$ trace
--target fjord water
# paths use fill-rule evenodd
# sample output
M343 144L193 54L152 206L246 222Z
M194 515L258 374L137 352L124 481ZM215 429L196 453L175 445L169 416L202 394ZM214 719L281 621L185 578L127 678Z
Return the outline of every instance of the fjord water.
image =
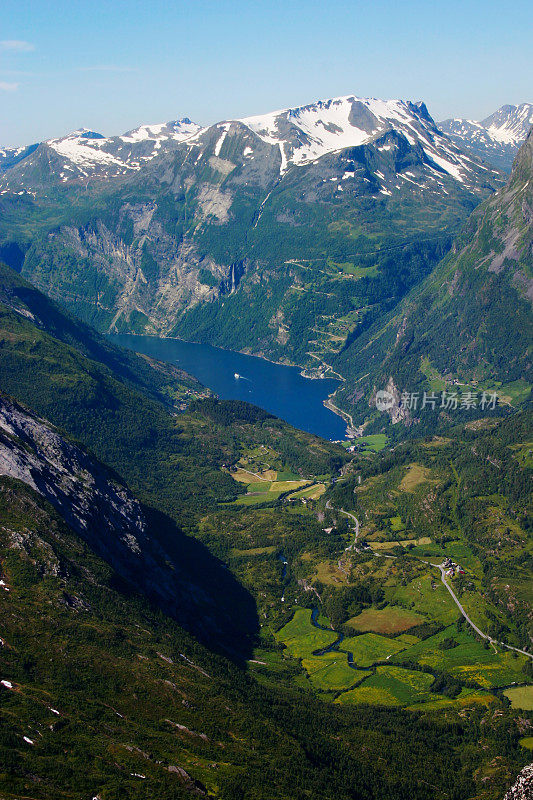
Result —
M324 406L323 402L339 385L339 381L332 379L313 380L302 377L298 368L276 364L257 357L217 348L204 344L192 343L175 339L121 334L110 336L111 340L115 343L157 359L174 364L185 370L224 399L242 400L256 405L283 419L296 427L332 440L345 438L346 424L342 419Z

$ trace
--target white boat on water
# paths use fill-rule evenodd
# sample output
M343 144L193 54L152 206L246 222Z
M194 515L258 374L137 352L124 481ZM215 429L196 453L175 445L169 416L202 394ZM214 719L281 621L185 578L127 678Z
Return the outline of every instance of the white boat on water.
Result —
M241 378L240 374L236 372L234 374L234 378L237 379Z

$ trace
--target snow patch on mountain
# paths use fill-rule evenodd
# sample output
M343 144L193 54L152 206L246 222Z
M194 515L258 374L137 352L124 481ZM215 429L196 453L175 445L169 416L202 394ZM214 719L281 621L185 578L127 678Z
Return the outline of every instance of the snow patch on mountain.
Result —
M243 118L238 121L245 125L264 141L270 144L279 146L282 158L280 173L284 173L291 165L298 166L315 161L327 154L370 143L387 131L392 130L402 134L412 146L421 145L427 156L434 164L460 182L464 182L473 162L439 131L424 104L398 100L382 100L375 98L362 98L351 95L332 99L293 109L284 109L261 115ZM395 143L386 143L379 146L380 151L394 150Z
M119 137L123 142L129 143L133 143L151 140L172 140L178 142L186 141L203 130L201 126L191 121L188 117L166 123L152 124L142 125L126 133Z
M478 156L498 166L510 171L514 157L520 147L526 139L533 122L533 103L524 103L517 106L511 105L504 105L488 117L480 121L457 118L445 120L440 123L440 128L460 146L469 149Z

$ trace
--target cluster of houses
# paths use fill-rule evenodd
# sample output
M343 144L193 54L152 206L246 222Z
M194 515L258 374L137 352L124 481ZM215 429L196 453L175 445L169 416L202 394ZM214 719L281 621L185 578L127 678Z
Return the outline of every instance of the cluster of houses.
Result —
M453 579L457 575L464 575L465 573L462 567L458 564L454 562L448 557L444 560L442 565L445 570L445 574Z

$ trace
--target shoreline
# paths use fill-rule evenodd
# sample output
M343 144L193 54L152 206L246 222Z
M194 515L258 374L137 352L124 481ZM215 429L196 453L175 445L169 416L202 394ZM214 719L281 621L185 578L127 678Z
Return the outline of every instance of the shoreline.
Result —
M321 362L321 366L325 367L324 372L319 375L314 375L309 373L307 368L291 362L276 361L263 355L260 355L242 350L234 350L231 348L193 340L184 339L180 337L154 334L136 333L131 332L127 333L109 333L103 334L107 337L126 335L136 337L143 337L182 342L186 344L194 344L203 346L207 346L230 353L235 353L263 360L274 365L286 367L299 370L300 376L307 380L334 380L340 383L347 381L345 377L334 371L332 367L324 362ZM352 416L335 405L333 400L339 387L337 387L327 398L322 401L324 406L333 413L344 421L353 430L354 428ZM332 377L325 374L329 371L333 372Z

